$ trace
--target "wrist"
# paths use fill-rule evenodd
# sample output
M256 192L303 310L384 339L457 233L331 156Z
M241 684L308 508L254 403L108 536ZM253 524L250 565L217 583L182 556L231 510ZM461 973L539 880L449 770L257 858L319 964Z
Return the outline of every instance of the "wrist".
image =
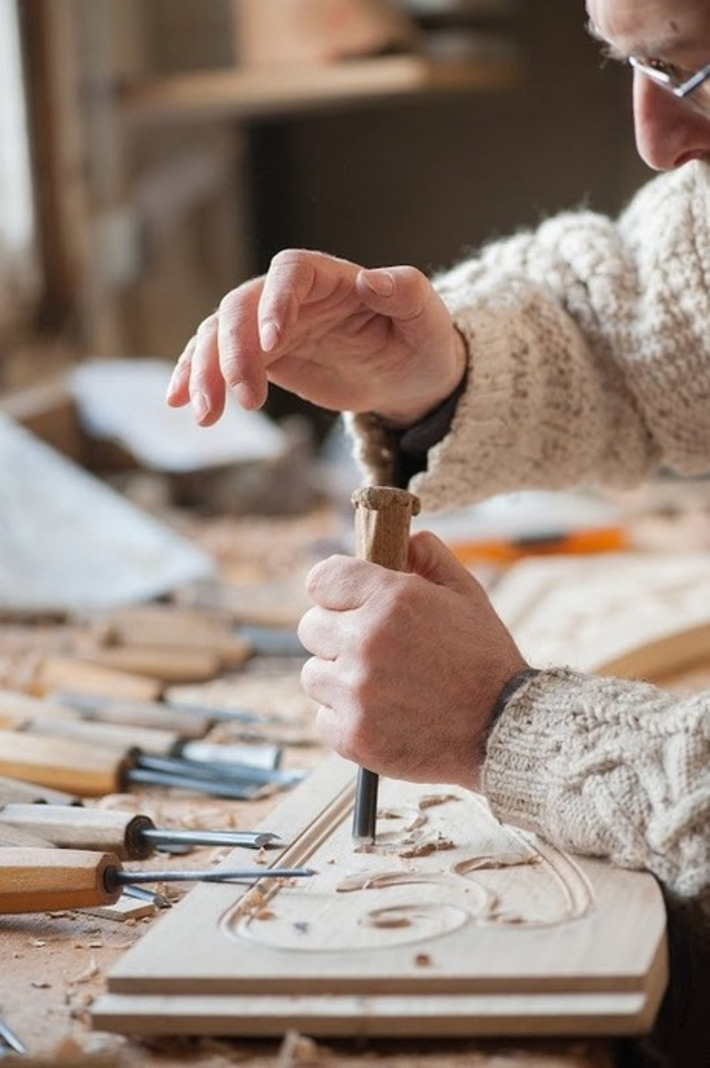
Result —
M452 370L441 381L436 383L436 391L420 401L414 401L405 409L386 409L379 408L372 412L391 429L397 431L404 431L425 421L454 398L458 399L465 387L468 369L468 349L464 338L457 328L453 326Z

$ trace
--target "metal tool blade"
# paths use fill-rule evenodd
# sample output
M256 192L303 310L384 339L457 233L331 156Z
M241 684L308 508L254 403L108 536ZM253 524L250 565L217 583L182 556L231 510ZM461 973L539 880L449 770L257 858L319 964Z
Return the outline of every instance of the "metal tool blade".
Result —
M112 891L127 884L139 885L144 883L159 882L165 883L172 882L254 882L266 878L303 878L315 876L316 872L308 868L237 869L227 870L163 871L127 871L111 866L105 869L104 877L107 890Z
M192 777L185 774L176 774L139 767L133 767L125 773L125 782L143 785L153 785L185 790L192 792L204 793L216 797L239 800L249 800L256 797L264 788L257 784L241 784L224 779Z
M224 780L245 785L266 785L291 786L300 781L306 774L300 770L285 771L280 769L255 768L249 765L218 762L193 761L182 757L174 757L141 753L136 760L136 767L165 772L178 776L184 774L191 778L197 778L207 781L220 781Z
M257 849L281 845L277 835L270 832L261 832L230 830L195 830L189 829L165 830L156 828L141 830L141 838L146 839L156 846L179 844L192 845L242 847Z
M21 1055L27 1053L27 1049L19 1038L11 1028L0 1018L0 1041L4 1045L0 1045L0 1059L4 1056L6 1052L10 1051Z
M154 891L146 889L145 887L132 884L125 884L122 889L123 894L137 900L144 901L153 905L157 908L163 909L171 907L171 902L163 895Z

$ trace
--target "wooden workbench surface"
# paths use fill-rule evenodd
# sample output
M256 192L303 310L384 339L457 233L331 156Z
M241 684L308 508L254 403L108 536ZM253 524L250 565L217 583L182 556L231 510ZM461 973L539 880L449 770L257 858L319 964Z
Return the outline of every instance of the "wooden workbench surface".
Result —
M116 961L160 920L160 912L150 909L147 915L120 920L86 912L75 912L1 917L0 1018L20 1036L31 1055L18 1063L117 1065L194 1065L203 1068L235 1064L274 1066L383 1063L389 1066L443 1068L609 1068L620 1063L613 1040L539 1040L375 1041L313 1040L303 1035L287 1034L274 1041L165 1038L145 1040L92 1031L88 1012L93 1000L105 990L105 977ZM267 576L259 573L258 561L265 559L265 529L258 524L244 524L244 538L236 552L233 531L216 524L206 531L203 545L219 553L222 538L234 558L225 562L225 571L233 589L250 581L269 591L263 601L255 595L251 607L268 615L269 595L282 608L300 582L300 564L314 556L314 543L327 546L334 533L318 519L277 528L281 573ZM243 803L153 792L103 798L99 804L148 812L158 825L227 826L251 828L265 821L282 794ZM285 766L313 767L323 759L323 753L310 737L308 745L286 749ZM298 664L284 664L285 675L267 674L262 681L265 693L287 692L298 685ZM206 867L225 852L201 849L185 857L169 858L173 866ZM706 671L689 678L693 688L708 684ZM175 894L176 898L188 891L181 887Z

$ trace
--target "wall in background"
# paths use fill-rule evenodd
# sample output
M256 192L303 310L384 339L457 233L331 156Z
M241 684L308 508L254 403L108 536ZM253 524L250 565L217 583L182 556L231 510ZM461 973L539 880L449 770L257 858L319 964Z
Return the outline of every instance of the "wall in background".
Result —
M259 207L259 268L263 268L274 251L286 245L322 248L365 263L413 262L426 271L450 264L469 248L521 226L534 225L542 216L583 203L614 214L649 173L636 157L632 135L630 74L621 67L602 68L598 47L585 32L583 3L566 0L527 0L515 25L525 66L523 82L518 89L450 97L409 105L393 104L364 109L353 114L310 117L259 126L253 130L252 183Z

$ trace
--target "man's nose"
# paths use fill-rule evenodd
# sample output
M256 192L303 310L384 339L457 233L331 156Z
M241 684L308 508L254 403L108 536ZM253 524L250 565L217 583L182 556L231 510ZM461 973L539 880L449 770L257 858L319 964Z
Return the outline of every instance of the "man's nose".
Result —
M706 117L694 109L688 102L678 98L662 86L657 84L637 70L634 74L633 97L635 134L638 152L646 164L655 170L672 170L693 158L710 159L710 116Z

